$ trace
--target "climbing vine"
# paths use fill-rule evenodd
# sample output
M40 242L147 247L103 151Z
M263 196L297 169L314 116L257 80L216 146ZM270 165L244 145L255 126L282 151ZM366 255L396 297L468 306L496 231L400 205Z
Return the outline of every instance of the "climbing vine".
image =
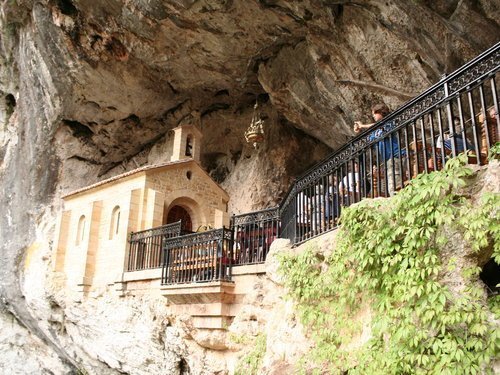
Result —
M474 262L458 264L458 257L454 255L461 242L476 252L493 247L493 257L500 262L500 229L498 218L500 199L499 194L485 194L479 203L473 203L465 188L468 179L474 178L472 170L465 166L466 156L460 156L447 162L443 171L419 176L391 200L367 200L343 210L336 248L331 254L324 255L312 245L298 256L286 255L281 258L281 269L290 297L296 301L299 317L317 343L312 356L318 372L323 373L326 369L333 373L367 374L475 374L491 372L491 360L498 355L500 335L491 315L498 313L497 302L486 303L482 286L477 282L480 269ZM455 289L440 281L449 274L462 279Z
M265 352L266 352L267 336L262 333L255 337L252 348L252 350L239 360L238 364L235 370L235 375L256 375L261 367ZM249 339L245 338L244 340L245 342Z

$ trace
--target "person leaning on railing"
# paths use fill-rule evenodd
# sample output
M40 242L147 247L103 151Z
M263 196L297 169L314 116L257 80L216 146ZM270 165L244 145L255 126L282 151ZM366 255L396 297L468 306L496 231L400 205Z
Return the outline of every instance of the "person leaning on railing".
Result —
M333 227L340 215L340 202L337 190L338 183L336 175L333 174L329 176L329 186L325 196L326 207L325 208L325 217L326 221L330 223Z
M479 115L479 120L481 124L481 146L480 153L484 163L485 162L488 152L487 136L486 132L488 133L489 141L489 146L492 147L495 143L499 141L498 126L498 114L496 108L493 106L488 109L488 116L484 116L484 112Z
M390 195L393 195L397 186L401 187L402 185L401 171L396 162L400 156L400 151L398 142L395 136L391 138L389 134L383 141L378 142L377 147L380 160L383 167L386 161L385 167L388 183L388 190ZM375 122L368 124L364 124L359 121L355 121L353 129L357 133L364 129L369 129L376 123L380 121L390 113L389 107L382 103L374 105L371 109L372 115ZM372 132L369 136L370 141L383 137L383 129L380 128ZM394 124L391 121L385 124L384 129L392 129ZM394 179L396 183L394 187Z
M358 163L354 163L354 172L350 171L343 177L342 181L339 182L338 187L339 192L342 199L341 201L343 205L347 205L349 201L354 203L355 195L360 193L360 183L359 170Z
M455 150L457 154L459 154L467 150L473 150L467 139L466 139L464 144L463 135L464 131L461 126L460 118L456 116L453 117L454 126L457 131L455 135L451 136L449 132L445 132L443 138L441 134L437 137L435 145L437 164L437 169L442 169L441 153L444 152L445 156L444 162L446 163L446 159L452 152L452 142L455 142ZM434 164L434 159L432 153L431 153L427 161L428 169L432 171L436 169L436 166Z
M315 232L322 231L324 226L325 193L323 189L323 185L319 184L314 187L314 194L311 199L312 217L311 223L312 225L312 230Z

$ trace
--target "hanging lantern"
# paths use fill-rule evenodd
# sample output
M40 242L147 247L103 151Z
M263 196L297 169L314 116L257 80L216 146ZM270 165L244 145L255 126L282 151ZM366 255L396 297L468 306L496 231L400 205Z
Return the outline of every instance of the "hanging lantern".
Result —
M264 135L263 126L264 122L261 118L257 110L258 104L256 101L254 108L253 114L250 126L244 134L247 143L252 143L255 149L257 149L259 143L264 142Z

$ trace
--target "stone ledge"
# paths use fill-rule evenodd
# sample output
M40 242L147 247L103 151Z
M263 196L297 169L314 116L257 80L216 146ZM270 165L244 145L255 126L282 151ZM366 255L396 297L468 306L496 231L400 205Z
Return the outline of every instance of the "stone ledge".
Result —
M169 301L175 304L212 303L210 302L232 303L234 298L233 291L235 286L233 282L223 281L217 282L197 283L166 285L161 286L160 291L163 296L167 297Z
M231 304L229 304L218 302L212 303L190 304L182 304L172 305L172 310L176 315L180 315L187 314L193 316L219 316L235 316L231 312Z
M160 289L165 292L170 292L173 294L180 292L180 293L193 294L204 293L225 292L225 289L234 289L234 282L228 281L218 281L214 282L194 282L192 283L180 284L162 285Z
M232 317L222 316L193 316L192 319L194 327L198 329L207 329L226 330L229 325L230 325L232 321Z
M261 274L266 273L265 267L265 263L257 263L259 264L241 265L236 265L232 267L232 274L233 276L244 275L248 275Z
M123 282L131 281L146 280L156 279L160 279L162 275L162 268L153 268L155 269L150 269L137 271L125 272L123 274Z

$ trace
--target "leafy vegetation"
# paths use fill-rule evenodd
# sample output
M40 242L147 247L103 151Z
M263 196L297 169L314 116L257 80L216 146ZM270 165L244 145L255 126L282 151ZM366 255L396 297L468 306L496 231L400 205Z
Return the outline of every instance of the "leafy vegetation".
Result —
M498 320L498 297L486 302L483 289L477 281L480 269L472 260L460 262L453 254L461 245L468 243L473 252L493 248L493 257L500 262L500 226L498 220L500 198L498 194L485 194L480 202L474 204L463 188L474 173L465 166L466 155L447 161L444 171L420 175L391 200L367 200L343 210L341 227L336 248L330 255L322 255L312 244L298 256L286 255L281 258L281 268L290 295L296 302L299 316L317 344L311 357L318 372L361 374L468 374L491 373L491 362L498 354L500 346L500 333L492 319L493 314ZM452 288L441 280L451 275L460 282ZM367 321L370 326L362 328ZM365 317L368 311L372 317Z
M500 142L498 142L492 147L491 147L488 153L488 158L489 160L500 159Z
M262 361L266 350L267 338L265 334L262 333L255 337L253 348L245 357L241 358L235 371L235 375L256 375L260 373L258 372L262 365Z
M232 343L237 344L248 345L251 341L252 343L252 337L248 335L245 334L241 335L237 335L231 332L229 335L229 338Z

